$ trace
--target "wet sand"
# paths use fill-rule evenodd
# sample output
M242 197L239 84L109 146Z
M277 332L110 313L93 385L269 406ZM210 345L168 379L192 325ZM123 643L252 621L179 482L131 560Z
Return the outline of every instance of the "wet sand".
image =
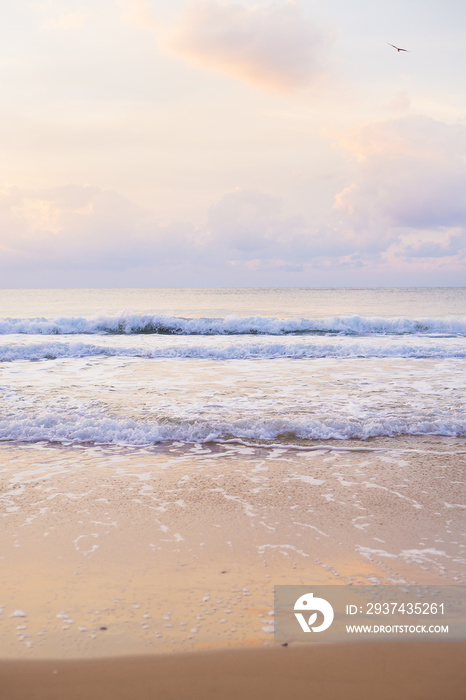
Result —
M169 451L26 445L22 447L0 445L1 526L0 658L85 658L273 644L273 585L363 584L464 584L466 577L464 520L465 506L462 442L433 440L399 442L399 450L351 451L265 449L234 445L221 448L195 445L188 449L173 445ZM382 441L371 446L385 447Z
M317 645L298 648L250 649L75 661L56 660L52 661L0 662L0 694L6 700L85 700L98 697L102 700L148 700L152 698L163 698L167 700L263 700L290 698L297 700L374 700L463 700L465 681L464 663L466 644L436 643L413 644L409 643L363 644L354 643L343 645Z
M283 447L268 449L234 445L223 447L195 445L188 450L175 444L168 450L0 444L1 559L0 616L0 700L79 700L93 696L111 700L149 698L302 698L455 699L464 698L466 646L455 642L387 642L273 646L273 586L280 584L465 584L466 576L464 521L464 443L432 439L400 441L397 450L385 449L384 441L360 444L363 451L299 450Z

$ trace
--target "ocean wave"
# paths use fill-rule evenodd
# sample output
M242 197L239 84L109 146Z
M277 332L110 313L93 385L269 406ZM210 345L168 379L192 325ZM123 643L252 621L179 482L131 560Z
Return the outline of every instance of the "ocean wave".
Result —
M51 342L25 344L15 343L0 345L0 362L49 360L94 357L119 357L153 359L200 359L225 361L230 360L273 359L363 358L466 359L466 347L435 345L418 345L394 343L379 345L367 343L324 344L300 343L239 343L221 346L191 345L176 345L152 348L124 347L81 343Z
M240 317L236 316L229 316L218 318L187 318L159 315L141 315L124 312L116 316L92 318L70 317L52 319L42 318L8 318L0 319L0 334L64 335L75 334L112 334L213 335L263 335L318 334L367 335L375 334L404 335L444 335L461 336L466 335L466 320L458 317L442 318L426 318L412 319L404 317L383 318L379 317L364 317L359 315L337 316L319 319L282 319L259 316Z
M216 421L199 419L189 421L170 419L143 421L107 416L91 412L64 415L50 411L37 415L20 414L13 417L0 420L0 441L44 442L67 444L86 444L144 446L177 441L188 443L228 442L234 440L252 440L262 443L278 442L285 444L306 440L347 440L353 438L365 440L372 437L411 435L466 436L466 416L462 415L437 417L430 415L406 418L402 416L382 416L377 412L360 419L349 417L316 419L304 416L292 418L274 417Z

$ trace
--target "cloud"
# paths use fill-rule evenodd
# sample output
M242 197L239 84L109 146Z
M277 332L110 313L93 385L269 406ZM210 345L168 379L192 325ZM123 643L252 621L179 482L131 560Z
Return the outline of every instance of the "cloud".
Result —
M373 123L337 135L337 143L359 161L365 161L377 155L382 155L386 157L402 157L411 156L432 161L446 159L460 158L466 153L466 127L462 124L449 124L426 117L417 115Z
M112 270L122 272L143 266L158 269L184 266L211 269L225 269L235 266L240 268L277 270L295 272L326 258L337 258L352 250L348 241L337 234L327 235L306 223L302 217L283 215L281 199L262 192L238 189L225 195L208 210L205 224L201 226L190 223L173 222L165 226L158 224L153 214L139 207L118 193L89 186L70 185L49 190L31 190L8 188L0 192L0 268L26 271L39 268L50 270Z
M401 242L409 232L417 231L421 237L417 245L407 244L406 254L420 254L423 250L434 256L451 255L453 250L460 255L462 249L458 242L465 239L457 231L466 230L466 199L464 195L464 184L466 180L466 127L458 124L450 125L425 117L414 116L368 125L340 137L340 144L359 162L353 182L335 196L335 206L355 235L367 239L373 238L375 247L386 248L389 242ZM437 241L429 240L434 233Z
M313 25L298 4L273 2L262 5L246 6L238 2L228 3L215 0L192 0L185 7L163 44L167 50L209 69L217 71L244 82L272 91L284 92L309 85L318 80L322 73L322 55L330 44L330 38Z
M282 214L282 203L280 199L262 192L238 189L225 195L209 209L207 220L207 229L209 236L209 245L214 249L220 250L236 263L243 261L261 261L269 266L292 271L322 259L339 257L352 252L349 241L335 231L329 236L330 231L324 232L306 222L302 216L287 216Z
M313 224L312 219L284 213L281 198L259 191L239 189L228 192L209 208L203 224L175 222L163 226L158 223L154 214L138 206L117 192L90 186L69 185L48 190L32 190L9 188L0 191L0 274L5 286L124 286L241 285L244 280L265 285L308 283L318 278L323 284L364 283L359 273L369 275L370 283L378 282L374 272L375 265L388 264L388 273L402 263L405 275L416 269L427 270L431 260L448 265L461 280L461 265L466 257L466 227L427 229L389 229L390 234L380 234L382 220L374 208L371 226L360 230L355 226L350 213L345 212L338 225L324 227ZM447 281L449 268L443 268ZM325 277L327 270L334 278Z
M163 227L158 225L151 214L116 192L88 186L69 186L45 190L23 190L12 188L4 190L0 195L0 245L4 250L0 263L24 269L39 266L50 268L93 269L109 269L124 270L144 264L156 263L163 259L167 264L174 263L179 257L179 251L191 246L196 234L195 227L188 224L173 224Z
M449 240L444 243L445 244L429 242L419 242L418 245L406 245L404 252L404 256L411 258L432 258L447 257L458 254L458 250L450 244Z

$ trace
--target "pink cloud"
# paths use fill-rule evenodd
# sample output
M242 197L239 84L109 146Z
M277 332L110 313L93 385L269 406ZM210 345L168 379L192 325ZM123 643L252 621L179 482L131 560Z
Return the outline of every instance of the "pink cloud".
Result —
M396 238L401 228L428 231L443 229L446 236L451 227L466 227L466 199L464 193L464 184L466 180L466 127L458 124L448 125L426 117L414 116L370 125L353 131L340 139L340 145L359 161L353 182L336 196L335 208L347 217L355 229L383 232Z
M374 283L374 265L386 265L387 274L399 268L408 271L446 270L442 283L449 282L448 270L453 270L460 280L466 256L466 226L425 229L389 226L380 211L380 199L376 196L380 181L374 183L374 193L367 189L368 183L362 177L341 196L340 223L319 228L308 217L283 213L281 199L267 193L239 188L227 193L208 209L205 225L173 222L163 227L150 212L136 205L119 193L88 186L68 186L45 190L6 189L0 192L0 272L4 284L35 285L53 284L98 285L104 280L110 285L135 284L183 284L188 280L195 284L236 284L248 275L259 274L263 284L275 284L278 279L288 284L298 280L305 284L320 271L330 270L337 275L332 283L341 283L342 278L336 271L345 272L349 284L351 271L364 271ZM370 213L364 225L357 218L365 206ZM359 189L366 186L365 201ZM348 203L352 204L354 211L348 209Z
M337 135L337 144L359 161L366 161L378 155L386 158L411 156L432 161L457 158L466 152L466 127L461 124L448 124L426 117L413 115L401 118L372 123Z
M352 251L340 235L326 236L304 221L302 217L283 215L281 199L262 192L238 189L226 194L208 210L206 226L200 227L192 223L173 222L166 226L159 225L151 213L139 207L117 192L86 186L69 185L49 190L24 190L13 188L0 193L0 267L30 269L38 266L71 269L110 269L122 271L144 265L156 268L184 265L219 268L231 265L264 267L297 270L310 261L327 257L336 258Z
M220 254L235 262L246 261L253 262L257 267L259 259L267 264L291 270L294 266L297 270L311 261L326 258L337 258L351 252L349 241L342 235L335 231L328 230L324 232L311 225L301 216L287 216L282 213L282 201L277 197L258 191L238 189L226 194L209 209L207 219L208 243L212 251L218 250Z
M151 260L156 261L163 259L168 263L178 260L181 250L196 247L196 229L192 224L174 224L162 226L155 222L151 213L139 207L117 192L88 186L69 185L48 190L28 190L13 188L0 192L0 246L5 252L0 258L0 265L27 267L44 266L84 269L125 269L138 266Z
M316 81L322 74L322 54L330 43L329 38L313 25L297 4L272 2L268 4L249 7L237 2L227 3L216 0L193 0L186 7L174 25L171 36L163 43L168 50L202 66L222 73L239 80L268 90L282 92L309 85Z

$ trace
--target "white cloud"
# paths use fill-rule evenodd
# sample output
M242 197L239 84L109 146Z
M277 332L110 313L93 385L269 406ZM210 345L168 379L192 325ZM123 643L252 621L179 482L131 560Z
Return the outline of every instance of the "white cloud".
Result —
M466 198L464 192L466 177L466 127L462 125L448 125L426 117L414 116L370 125L353 131L341 137L340 143L359 163L354 181L336 196L335 206L355 235L369 240L372 236L375 247L386 248L390 242L400 242L409 231L418 231L418 244L407 243L406 254L420 254L423 250L432 257L461 253L459 230L466 230ZM428 240L434 232L437 241Z
M320 77L323 69L322 58L330 43L329 37L312 24L298 4L273 2L263 5L247 6L237 2L228 3L217 0L192 0L185 7L163 44L168 50L200 65L253 85L257 85L265 89L282 92L309 85Z

